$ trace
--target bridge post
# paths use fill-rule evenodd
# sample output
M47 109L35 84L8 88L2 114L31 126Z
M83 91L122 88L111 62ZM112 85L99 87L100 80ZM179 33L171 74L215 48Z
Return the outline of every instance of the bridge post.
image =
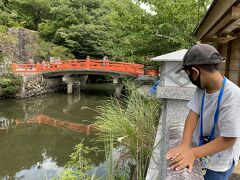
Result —
M85 89L85 87L88 77L88 75L83 75L85 76L81 76L80 79L80 87L81 89Z
M88 75L81 76L79 77L72 77L68 75L64 75L62 78L62 82L63 81L67 83L67 92L68 94L72 94L73 92L73 83L76 82L78 87L77 88L78 92L79 90L78 94L79 93L81 88L85 88L85 84L87 80L88 76Z
M70 75L65 75L62 77L62 81L66 82L67 84L67 92L68 94L72 94L73 90L73 83L74 79L71 77L68 76Z
M118 84L118 79L120 78L113 78L113 82L114 84Z
M121 97L123 88L123 86L124 86L121 82L117 84L115 91L115 93L114 93L117 98Z
M67 82L67 92L68 94L72 94L73 90L73 83L71 82Z

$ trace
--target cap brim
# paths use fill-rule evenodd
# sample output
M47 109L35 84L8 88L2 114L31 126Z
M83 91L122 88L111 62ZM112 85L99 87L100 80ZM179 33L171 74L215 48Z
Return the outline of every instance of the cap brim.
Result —
M184 66L182 65L180 65L175 72L175 74L178 74L180 72L184 69Z

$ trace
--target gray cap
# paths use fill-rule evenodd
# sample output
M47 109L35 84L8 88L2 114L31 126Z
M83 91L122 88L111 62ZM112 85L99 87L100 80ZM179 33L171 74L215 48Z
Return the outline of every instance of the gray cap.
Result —
M192 48L188 50L184 57L182 61L182 63L178 68L175 73L179 73L180 71L185 69L186 67L190 67L195 65L212 64L220 64L223 60L225 58L222 58L218 51L212 46L207 44L197 44L192 47Z

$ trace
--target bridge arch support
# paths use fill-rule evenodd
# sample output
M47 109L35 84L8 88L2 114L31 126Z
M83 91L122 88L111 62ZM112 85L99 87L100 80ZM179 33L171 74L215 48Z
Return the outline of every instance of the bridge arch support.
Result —
M78 82L79 85L83 87L85 86L86 81L88 77L89 76L85 75L78 77L74 77L73 75L73 77L67 74L62 77L62 81L66 82L67 86L67 92L68 94L72 94L73 92L73 84L74 82Z

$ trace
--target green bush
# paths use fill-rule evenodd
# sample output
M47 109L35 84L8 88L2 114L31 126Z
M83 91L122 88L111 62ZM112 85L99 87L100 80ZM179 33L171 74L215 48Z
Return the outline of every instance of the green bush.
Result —
M107 144L112 144L116 147L126 147L127 151L124 151L124 155L121 156L122 158L131 159L136 163L135 174L139 180L144 179L145 175L152 152L159 118L160 116L160 102L154 97L147 97L142 94L135 86L130 85L128 88L129 92L128 96L123 100L113 98L105 103L105 105L99 108L100 114L97 118L97 122L96 123L99 128L100 132L100 140ZM106 152L110 154L112 152Z
M22 79L14 76L13 74L5 74L0 77L0 97L11 97L18 93L21 87L22 83Z
M70 50L62 46L59 46L49 42L42 40L44 39L38 38L35 43L32 44L27 46L27 48L29 51L33 51L34 60L35 59L39 60L43 59L46 60L50 57L48 56L57 57L58 57L63 60L64 59L73 59L75 58L73 54L72 54Z
M77 145L76 145L74 149L74 151L70 156L70 161L65 165L65 169L59 179L62 180L76 180L80 179L89 180L94 178L95 177L90 177L88 174L90 170L92 170L94 166L91 160L85 157L87 156L92 152L96 150L96 148L90 148L85 146L81 143Z

